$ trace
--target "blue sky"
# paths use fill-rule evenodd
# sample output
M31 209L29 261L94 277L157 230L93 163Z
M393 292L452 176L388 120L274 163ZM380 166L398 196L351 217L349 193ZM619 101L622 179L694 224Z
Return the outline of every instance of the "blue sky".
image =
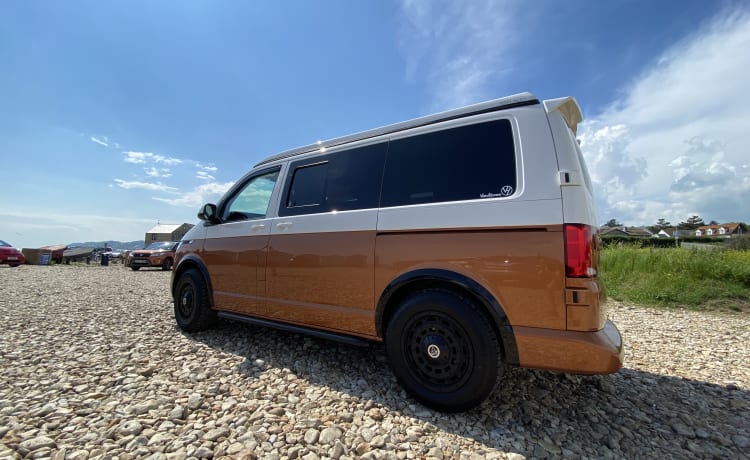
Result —
M627 224L653 224L660 216L677 223L695 212L708 221L750 221L750 141L745 133L750 125L750 9L745 2L671 1L478 1L464 2L428 1L346 1L18 2L0 3L0 168L4 178L0 193L0 238L20 247L94 240L138 240L155 223L195 222L198 207L215 199L258 160L284 150L450 108L525 91L546 99L571 95L579 100L586 120L579 133L596 188L600 222L614 217Z

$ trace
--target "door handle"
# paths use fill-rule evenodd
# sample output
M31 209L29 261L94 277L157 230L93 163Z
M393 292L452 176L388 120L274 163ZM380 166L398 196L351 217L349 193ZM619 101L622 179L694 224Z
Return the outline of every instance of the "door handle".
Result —
M281 229L285 229L291 226L292 224L292 222L280 222L276 224L277 228Z
M252 230L257 231L263 230L265 227L265 225L263 224L255 224L257 225L252 225Z

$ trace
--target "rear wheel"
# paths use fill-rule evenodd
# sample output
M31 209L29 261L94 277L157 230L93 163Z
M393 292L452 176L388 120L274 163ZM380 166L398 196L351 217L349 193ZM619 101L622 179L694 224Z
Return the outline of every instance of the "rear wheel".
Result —
M176 322L181 329L188 332L194 332L207 329L213 325L217 318L215 311L211 309L208 287L201 273L196 269L191 268L182 273L176 285L174 293L174 310Z
M393 371L400 383L413 397L429 407L446 412L455 412L468 410L482 403L492 392L501 372L502 354L497 335L487 315L471 300L455 292L441 289L427 289L415 293L400 304L387 325L385 336L386 352Z

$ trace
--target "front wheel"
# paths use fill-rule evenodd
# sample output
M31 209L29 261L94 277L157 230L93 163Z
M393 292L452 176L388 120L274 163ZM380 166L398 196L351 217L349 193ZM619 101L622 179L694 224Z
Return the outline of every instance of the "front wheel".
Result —
M137 271L142 267L136 266L131 266L131 268L133 271Z
M174 291L174 308L175 318L178 325L183 331L190 332L194 332L210 328L216 320L216 315L215 311L211 309L208 289L207 284L202 275L198 270L192 268L184 271L179 278Z
M162 265L162 269L163 271L167 271L171 270L173 265L173 261L171 258L167 258L163 263Z
M502 354L497 335L488 317L473 301L456 292L440 289L427 289L415 293L403 301L397 308L388 323L385 335L386 352L392 368L399 382L413 397L429 407L446 412L456 412L468 410L482 403L492 392L501 372Z

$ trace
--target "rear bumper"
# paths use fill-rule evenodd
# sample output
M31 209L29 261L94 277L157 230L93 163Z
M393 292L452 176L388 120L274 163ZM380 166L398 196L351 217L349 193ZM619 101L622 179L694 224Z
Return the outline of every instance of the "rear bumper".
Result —
M606 374L616 372L623 366L623 348L621 335L612 321L607 321L603 329L593 332L584 332L523 327L514 327L513 330L516 340L519 358L520 367L543 369L585 374Z

